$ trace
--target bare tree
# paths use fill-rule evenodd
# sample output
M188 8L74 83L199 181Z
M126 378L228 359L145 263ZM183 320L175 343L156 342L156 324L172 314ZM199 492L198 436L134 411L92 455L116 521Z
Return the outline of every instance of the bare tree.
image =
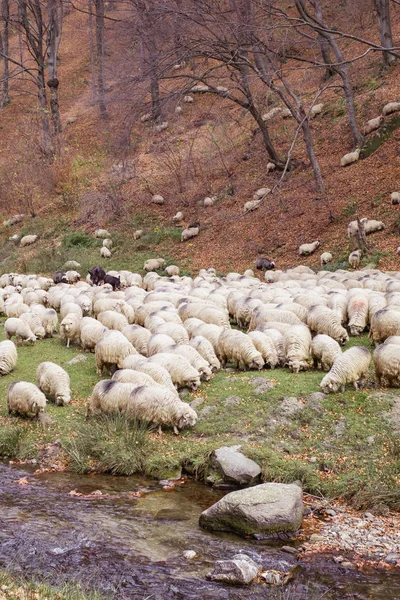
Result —
M108 114L105 102L104 62L104 33L105 29L104 16L104 0L94 0L95 12L96 49L97 57L97 94L101 118L106 119L108 118Z
M390 7L389 0L374 0L374 5L376 10L378 21L381 46L388 49L393 48L393 41L391 28ZM390 66L395 60L395 56L389 52L383 51L383 62L385 66Z
M9 61L8 57L9 53L9 0L2 0L1 5L1 19L3 23L3 30L0 34L0 52L3 57L3 67L2 90L2 95L0 105L3 107L9 104Z
M50 111L56 140L61 131L61 122L60 118L58 94L59 81L57 75L57 60L62 31L63 15L63 7L62 0L47 0L48 21L47 30L47 59L48 79L47 84L50 90Z

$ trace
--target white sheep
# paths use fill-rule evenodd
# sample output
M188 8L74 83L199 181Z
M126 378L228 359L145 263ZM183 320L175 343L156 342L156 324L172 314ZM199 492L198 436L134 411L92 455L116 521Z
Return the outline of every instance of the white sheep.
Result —
M52 337L58 326L58 319L57 312L51 308L47 308L41 316L43 326L45 330L45 337Z
M123 383L111 380L102 380L95 385L91 395L88 399L86 406L86 419L90 416L100 414L102 413L108 415L126 413L127 404L130 394L137 387L132 383Z
M264 365L264 360L261 354L254 345L250 337L241 331L229 329L224 329L221 333L218 340L218 356L223 367L228 361L232 361L235 367L243 370L247 369L256 369L261 370Z
M177 323L171 322L164 322L158 325L153 332L163 334L170 336L174 341L174 343L181 344L185 344L189 343L189 336L187 331L184 326Z
M281 107L276 107L274 108L273 108L268 112L262 115L262 120L264 121L268 121L272 119L277 115L283 112Z
M144 230L140 229L141 230L136 230L133 234L133 239L136 240L140 239L143 236Z
M210 366L212 372L219 371L221 367L220 362L215 354L214 349L212 345L205 337L198 335L199 336L194 336L189 340L189 344L197 350L197 351L204 359Z
M332 255L330 252L325 252L321 255L320 260L321 267L322 266L324 266L329 263L333 260L333 256Z
M311 243L302 244L299 248L298 251L299 256L300 255L310 255L314 253L320 245L320 242L317 240Z
M156 258L152 259L148 259L144 264L143 270L147 271L153 271L165 268L165 260L162 258Z
M194 100L192 96L188 95L185 95L183 98L183 102L188 103L193 103Z
M81 267L81 264L78 262L74 260L69 260L65 262L63 268L67 270L70 269L76 269Z
M48 361L39 364L36 373L39 389L45 394L46 398L50 399L55 402L56 406L64 406L70 403L71 399L70 378L67 372L62 367L52 362Z
M28 246L33 244L38 240L39 236L37 235L27 235L21 238L20 245L23 247Z
M5 321L4 327L7 340L10 340L14 335L17 342L25 342L29 343L34 344L37 338L32 331L28 323L23 321L19 318L10 318Z
M353 383L354 389L357 391L367 376L371 360L371 355L368 349L362 346L353 346L336 358L329 372L325 375L320 384L321 389L324 393L335 392L339 391L344 392L346 383Z
M102 246L108 248L110 250L112 249L113 243L111 239L109 238L107 238L103 240Z
M165 268L166 273L171 277L174 276L179 276L180 272L180 270L178 266L174 265L169 265L169 266Z
M121 383L132 383L136 386L144 386L155 387L165 389L167 387L158 383L150 376L145 373L132 369L118 369L112 377L112 381L117 381Z
M367 326L369 310L369 303L367 294L361 290L356 290L351 295L348 302L347 310L349 321L348 325L349 325L351 335L356 336L361 335Z
M147 345L148 341L151 336L151 332L142 326L133 324L134 325L126 325L121 331L128 340L134 346L138 353L147 356Z
M165 351L182 356L187 359L192 366L200 373L200 376L203 381L209 381L212 375L212 371L208 363L200 354L195 348L188 344L175 344L169 349Z
M389 343L387 339L384 344L379 345L375 350L373 356L377 381L379 385L387 385L390 387L400 387L400 348L398 344L393 343Z
M379 116L372 119L368 120L364 129L363 133L366 135L378 129L382 123L384 119L384 117L383 116Z
M195 226L184 229L181 233L181 242L183 242L193 238L199 235L200 230L200 226Z
M22 381L12 382L8 389L7 396L7 404L8 414L17 414L23 416L28 416L33 413L34 417L40 413L45 411L46 405L46 397L35 384Z
M102 324L109 329L122 331L122 329L128 325L128 320L123 314L109 310L100 312L97 316L98 321Z
M400 102L391 102L383 106L382 113L385 116L394 112L396 112L400 111Z
M60 309L60 315L61 321L67 314L71 314L71 313L75 314L79 317L83 317L83 312L81 307L75 302L65 302L67 303L62 303Z
M200 385L200 375L198 371L192 367L189 361L182 356L175 354L164 352L156 354L148 359L149 363L154 363L163 367L168 371L174 384L178 388L187 387L195 392Z
M147 356L150 357L160 352L169 352L171 348L175 345L175 341L169 335L161 334L154 334L148 339L147 350Z
M0 376L6 375L12 372L17 364L18 356L16 347L14 343L8 339L4 341L0 342Z
M328 335L337 341L340 345L344 345L348 341L349 337L347 332L342 325L338 314L325 306L319 305L311 307L308 312L307 323L311 331L317 334L324 334Z
M100 377L102 375L104 367L108 368L110 372L118 368L123 368L123 360L130 355L137 354L137 352L133 346L120 331L111 330L105 333L101 339L97 343L95 347L95 354L97 373Z
M348 262L349 264L353 269L357 269L359 267L361 260L361 250L357 249L359 250L352 251L348 258Z
M154 204L161 205L165 204L165 200L163 196L158 194L156 194L152 196L152 203Z
M277 351L273 340L262 332L258 331L253 331L247 334L255 346L256 350L260 352L263 358L265 366L274 369L278 364L279 360Z
M172 222L175 223L180 223L183 219L184 217L183 212L179 211L172 217Z
M393 205L397 205L400 204L400 192L392 192L391 195L391 202Z
M127 357L123 361L123 369L132 369L141 373L144 373L150 376L153 380L169 389L175 393L178 393L173 382L170 373L165 368L158 364L152 363L145 358L139 355L132 355Z
M67 348L69 348L70 342L79 339L80 333L80 325L81 319L77 314L71 313L65 316L60 325L60 333L61 339L67 340Z
M314 118L318 115L321 114L324 106L323 102L312 106L309 112L309 118L313 119Z
M286 364L293 373L298 373L302 370L308 370L311 348L311 333L306 325L297 325L290 328L283 336L283 344Z
M355 162L359 160L360 152L361 151L358 147L355 151L348 153L343 156L342 157L340 161L341 166L344 167Z
M210 197L205 197L203 201L204 208L205 207L209 207L214 205L217 201L217 196L212 196Z
M245 213L250 212L256 210L260 206L262 202L262 198L260 198L255 200L249 201L245 203L243 208Z
M42 339L45 337L45 330L42 324L42 320L38 315L33 312L28 312L21 314L20 319L28 324L34 334L37 338Z
M258 200L262 199L272 191L270 188L260 188L254 192L253 196L253 200L257 201Z
M96 229L94 233L94 236L97 238L104 239L111 238L111 234L105 229Z
M103 246L102 246L100 250L100 254L102 258L110 258L112 257L112 253L111 252L107 247Z
M74 284L81 280L81 276L78 271L72 270L65 272L65 276L69 284Z
M273 171L277 168L276 167L275 163L269 162L268 161L266 168L266 172L268 173Z
M82 325L80 332L80 344L83 350L93 352L97 343L109 329L101 323L95 322Z
M370 327L369 337L376 346L382 343L390 336L396 336L400 335L400 312L389 308L384 308L378 311L372 316Z
M324 334L318 334L312 339L311 352L314 364L314 368L321 366L322 370L329 371L337 357L342 353L341 348L338 342L329 336Z

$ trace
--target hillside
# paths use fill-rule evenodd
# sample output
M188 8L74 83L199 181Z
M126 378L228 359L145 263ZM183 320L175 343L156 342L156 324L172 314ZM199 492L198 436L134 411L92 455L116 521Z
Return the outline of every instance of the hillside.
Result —
M97 105L91 99L89 45L86 13L73 11L65 19L60 51L60 104L63 129L60 156L51 164L44 160L33 140L39 118L35 98L28 84L20 81L10 85L11 104L0 110L2 149L0 157L1 216L5 219L17 212L32 212L38 216L24 222L24 233L41 233L41 241L31 249L15 251L8 243L2 251L5 271L12 265L31 269L30 260L45 251L55 259L47 267L42 260L41 269L47 271L57 266L57 249L67 231L92 232L96 227L105 226L120 234L121 240L113 264L128 263L129 253L158 254L162 252L189 271L213 265L221 272L243 270L252 266L256 257L262 254L274 259L280 269L300 263L319 266L319 253L307 258L298 258L297 249L300 244L320 239L322 251L332 251L336 266L342 266L349 252L346 231L348 221L358 217L368 217L384 221L386 230L369 238L373 247L364 264L373 262L383 269L397 269L400 225L399 206L391 206L390 193L400 188L400 131L395 115L384 119L389 138L366 158L346 168L340 167L340 157L352 149L351 137L336 76L321 97L323 113L311 122L315 149L325 181L326 193L318 195L300 135L293 152L297 166L280 182L281 172L266 173L267 156L259 133L254 134L254 124L240 107L212 94L196 94L191 105L173 97L165 109L169 127L159 134L149 124L140 122L147 100L130 105L118 84L126 74L127 65L119 58L124 50L123 37L119 36L120 24L106 38L106 68L108 121L100 120ZM351 75L360 125L380 114L383 104L400 99L400 62L382 72L379 53L370 52L351 67ZM291 76L291 84L312 102L320 81L320 72L309 70L307 74L297 68ZM186 244L179 243L179 231L171 230L171 218L180 209L184 214L184 223L201 222L201 234ZM272 121L271 130L279 150L282 154L291 144L296 127L294 119ZM367 12L354 22L352 32L361 36L377 37L375 17ZM260 186L273 188L258 210L243 215L243 206ZM394 41L400 38L400 13L393 10L392 25ZM138 227L145 229L145 238L135 243L129 236ZM215 194L219 201L212 207L202 207L202 199ZM151 196L158 193L167 199L163 206L152 205ZM130 176L120 176L118 166L122 161L129 166ZM350 40L343 50L358 54L357 42ZM338 26L343 25L347 15L335 14ZM226 72L219 75L223 83L230 82ZM1 235L4 243L10 234L6 229ZM176 105L182 105L182 114L175 114ZM110 8L109 15L117 14L117 9ZM173 78L164 85L174 86Z

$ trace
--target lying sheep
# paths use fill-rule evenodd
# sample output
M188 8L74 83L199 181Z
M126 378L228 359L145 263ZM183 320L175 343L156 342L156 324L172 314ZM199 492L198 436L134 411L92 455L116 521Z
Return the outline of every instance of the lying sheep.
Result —
M387 385L390 387L400 387L400 348L398 344L388 343L388 339L384 344L377 346L374 352L373 357L378 385Z
M46 407L46 397L35 384L22 381L12 382L8 389L7 396L7 404L8 414L15 414L23 416L29 416L32 414L37 417L39 413L44 412Z
M17 352L16 346L13 342L9 340L4 341L0 342L0 376L6 375L12 372L16 366L18 357Z
M352 251L348 258L348 262L350 266L354 269L357 269L359 266L361 261L361 257L362 255L361 250L357 249L359 250Z
M344 167L353 163L359 160L360 152L361 150L358 148L354 151L346 154L341 158L340 163L342 167Z
M261 353L264 361L264 366L273 369L277 366L279 362L278 355L275 345L272 339L266 335L262 332L258 331L249 332L248 335L255 347L257 351Z
M221 367L220 362L215 354L214 349L211 343L204 337L200 335L196 335L189 340L189 344L197 350L197 351L210 366L212 372L219 371Z
M55 406L64 406L70 403L71 399L70 379L68 373L60 366L52 362L42 362L37 368L36 372L39 389L45 394L46 398L50 399L55 402Z
M37 241L39 236L37 235L27 235L21 238L20 245L23 247L31 245Z
M337 357L342 353L339 343L328 335L322 334L318 334L312 339L311 352L315 369L319 369L319 365L324 371L329 371Z
M382 123L384 119L384 117L382 116L378 116L378 117L368 120L364 129L363 133L366 135L378 129Z
M123 369L123 361L126 357L137 353L133 346L120 331L107 331L97 343L95 347L95 354L97 373L100 377L102 375L104 367L109 369L110 375L116 368Z
M102 258L110 258L112 257L112 253L111 252L107 247L103 246L102 246L100 250L100 254Z
M165 204L165 200L163 196L159 194L156 194L152 196L152 203L154 204L161 205ZM167 128L168 124L167 126L159 129L156 128L157 131L162 131L162 130ZM164 123L161 123L161 125L164 125Z
M382 110L382 115L387 116L385 115L391 114L391 113L400 111L400 102L392 102L385 104Z
M299 247L298 252L299 255L310 255L314 253L320 245L320 241L313 241L315 242L304 244L303 244Z
M350 348L337 357L330 370L321 381L320 386L324 393L335 392L341 391L343 394L346 383L353 383L354 389L357 391L367 376L371 360L371 354L367 348L360 346L355 346Z
M67 348L69 348L70 342L79 340L80 334L80 327L81 317L73 313L70 313L65 316L60 325L60 333L61 339L67 340Z
M344 345L348 341L349 337L347 332L343 327L337 314L326 306L317 305L311 307L308 312L307 323L311 331L317 334L324 334L328 335L337 341L340 345Z
M34 344L37 338L32 331L28 323L24 321L19 318L10 318L5 321L4 328L7 340L11 340L12 337L15 336L17 342L24 342Z
M182 356L171 353L164 352L156 354L148 359L148 362L157 364L165 368L169 373L173 382L178 389L185 387L187 387L195 392L200 385L200 374L196 369L192 367L189 361Z
M157 258L153 259L148 259L144 264L143 270L147 271L153 271L165 268L165 260L162 258Z
M308 370L311 350L311 334L307 326L303 325L298 325L290 328L283 336L283 342L286 364L293 373L298 373L302 370Z
M385 229L385 224L381 221L370 219L366 219L364 222L364 227L366 235L369 235L376 232L381 231Z
M256 369L261 370L264 365L264 360L261 354L256 348L248 335L238 330L224 329L221 333L218 340L218 356L223 367L229 360L238 368L243 370L250 369Z
M324 266L329 263L333 260L333 256L332 255L330 252L325 252L321 255L320 260L321 267L322 266Z
M276 108L272 108L269 112L262 115L262 120L264 121L268 121L272 119L279 114L282 113L282 108L280 107L274 107Z
M123 364L123 369L132 369L141 373L144 373L150 376L156 382L166 387L177 395L177 391L171 377L170 373L165 368L158 364L152 363L143 357L131 355L124 359Z
M200 226L196 226L192 226L185 229L181 232L181 242L183 242L193 238L199 235L200 230Z
M246 202L243 208L245 213L254 211L255 210L260 206L262 202L262 198L258 198L258 199Z

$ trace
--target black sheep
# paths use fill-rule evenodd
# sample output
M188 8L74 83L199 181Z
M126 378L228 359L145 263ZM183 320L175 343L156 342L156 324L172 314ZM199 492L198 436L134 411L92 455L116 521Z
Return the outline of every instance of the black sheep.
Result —
M275 263L269 259L264 257L261 257L257 258L256 263L255 265L257 270L265 271L270 270L275 268Z
M103 268L97 265L90 270L88 272L92 281L94 285L99 285L102 280L103 282L106 275L106 274Z

